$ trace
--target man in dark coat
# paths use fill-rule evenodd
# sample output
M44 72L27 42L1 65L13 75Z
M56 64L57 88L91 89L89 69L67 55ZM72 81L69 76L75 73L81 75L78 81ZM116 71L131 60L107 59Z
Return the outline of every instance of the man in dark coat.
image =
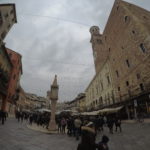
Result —
M4 125L4 123L6 120L6 113L3 111L1 111L1 117L2 125Z
M92 125L91 127L92 123L90 125L90 123L86 126L81 127L82 134L81 135L81 141L78 146L77 149L78 150L96 150L97 146L95 142L96 136L95 129L92 127L94 127L94 123L93 126Z
M118 127L120 130L120 132L122 132L121 123L121 118L120 120L117 116L115 119L115 123L116 131L117 132Z
M110 133L113 134L113 130L114 122L114 118L113 117L109 117L107 121L107 123L109 130Z

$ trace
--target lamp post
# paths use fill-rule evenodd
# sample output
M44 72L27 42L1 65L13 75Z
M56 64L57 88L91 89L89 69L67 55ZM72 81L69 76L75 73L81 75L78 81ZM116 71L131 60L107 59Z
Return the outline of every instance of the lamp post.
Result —
M55 75L55 76L52 86L51 84L51 89L49 97L51 101L51 114L50 121L48 129L51 131L53 131L57 130L56 125L55 117L56 107L57 102L58 98L58 90L59 88L57 82L57 75Z

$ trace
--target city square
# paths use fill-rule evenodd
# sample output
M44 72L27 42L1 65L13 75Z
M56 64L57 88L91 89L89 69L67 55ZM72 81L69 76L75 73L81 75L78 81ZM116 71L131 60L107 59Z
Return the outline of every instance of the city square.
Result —
M150 146L150 60L150 0L141 1L137 0L75 0L28 0L24 1L14 0L0 0L0 150L87 150L148 150Z
M27 129L27 125L25 122L21 123L18 123L17 119L11 118L10 118L5 125L5 126L0 125L0 135L2 135L0 139L0 146L1 150L31 150L35 149L40 150L76 150L78 145L79 141L76 141L75 137L70 137L66 134L46 134L40 131L35 131L28 128ZM109 146L111 150L121 150L119 149L126 150L149 150L150 144L149 140L150 138L150 120L149 123L142 123L144 124L136 123L124 123L122 124L123 132L121 133L119 132L112 134L109 133L107 128L105 126L104 132L102 133L98 133L97 138L97 142L100 141L102 134L104 134L108 135L110 139Z

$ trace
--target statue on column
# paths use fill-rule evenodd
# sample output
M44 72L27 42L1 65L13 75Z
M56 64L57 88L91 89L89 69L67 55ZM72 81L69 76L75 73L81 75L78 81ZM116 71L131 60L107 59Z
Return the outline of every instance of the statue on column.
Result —
M55 117L56 107L57 102L58 98L58 90L59 88L57 82L57 76L56 74L52 85L51 86L51 90L49 96L49 97L51 101L51 114L50 121L48 129L51 131L56 131L57 129Z

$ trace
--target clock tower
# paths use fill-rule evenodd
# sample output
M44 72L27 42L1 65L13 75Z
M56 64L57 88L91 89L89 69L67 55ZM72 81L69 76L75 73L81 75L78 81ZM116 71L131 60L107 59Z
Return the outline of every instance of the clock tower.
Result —
M105 61L107 57L107 52L105 50L104 42L102 34L100 34L100 30L98 26L92 26L89 31L90 31L91 35L91 39L90 41L92 45L93 53L95 68L96 74L100 68L101 68Z

